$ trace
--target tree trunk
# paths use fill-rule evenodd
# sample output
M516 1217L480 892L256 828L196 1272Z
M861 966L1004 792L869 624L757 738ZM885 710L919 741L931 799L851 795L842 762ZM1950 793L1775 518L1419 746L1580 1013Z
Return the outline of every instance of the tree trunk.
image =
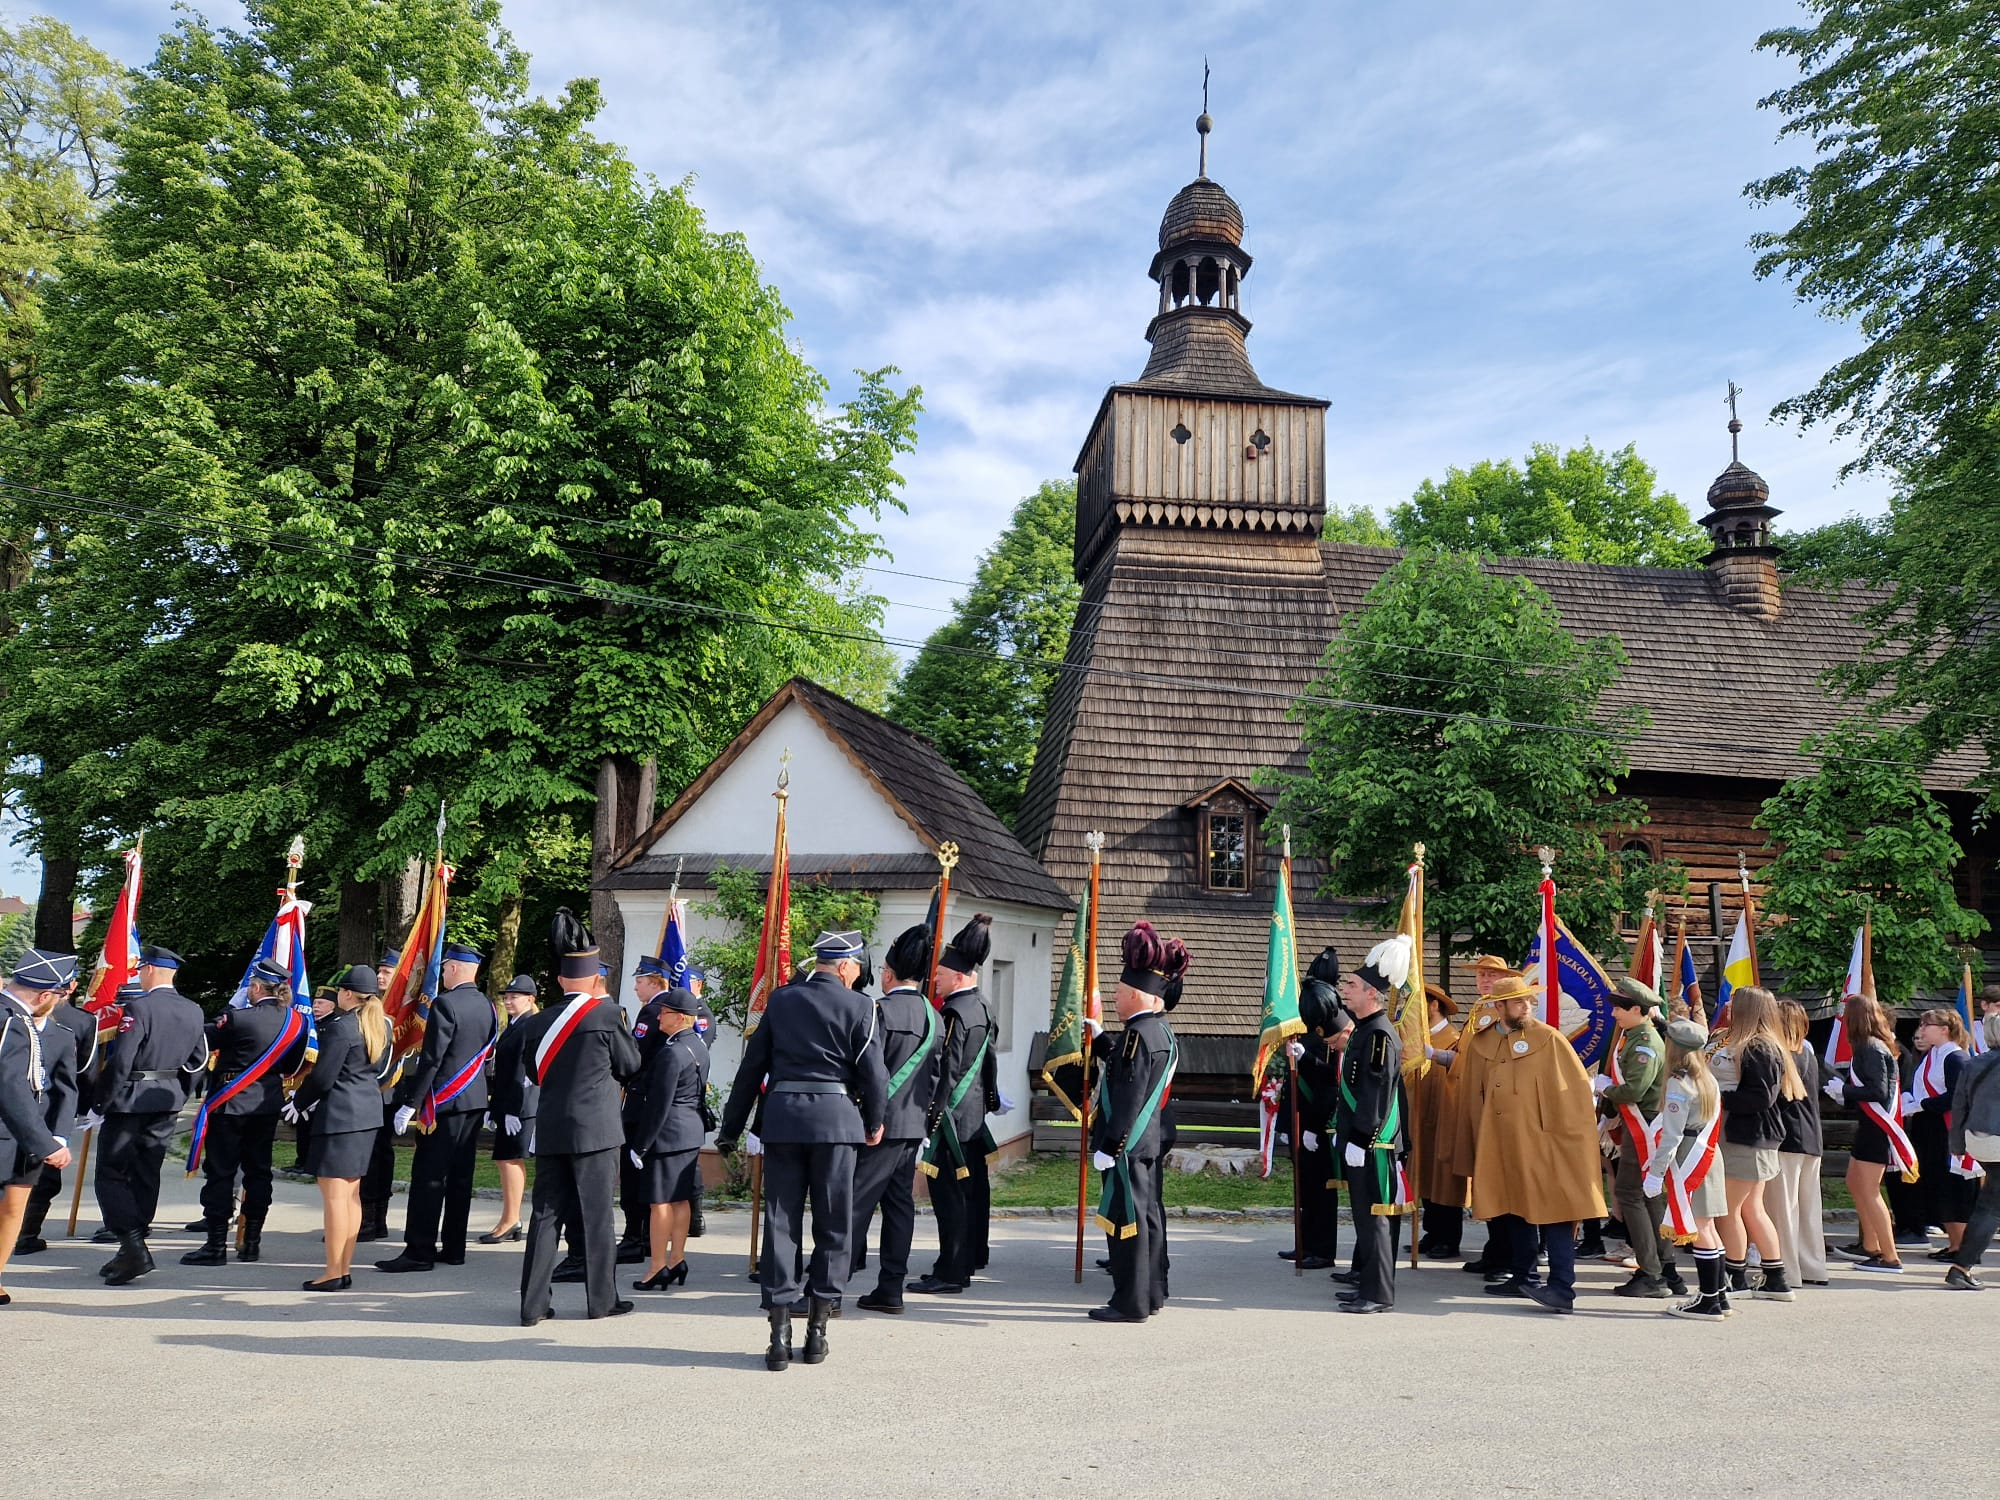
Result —
M380 882L372 880L350 880L343 881L340 891L336 955L342 969L357 964L373 965L381 950L377 946L376 930L380 903Z
M407 861L400 875L384 878L380 885L380 904L385 916L386 946L400 946L415 919L425 868L423 861L413 857Z
M35 946L59 953L70 953L74 940L74 899L81 864L75 857L43 857L42 880L35 917Z
M657 792L657 763L652 757L642 761L630 756L605 756L600 761L597 777L597 807L593 822L591 862L591 925L603 962L610 971L614 988L623 968L624 924L615 900L604 884L616 857L624 852L651 824Z
M502 900L497 920L493 947L488 968L488 992L497 995L510 982L515 972L519 953L524 897L518 892Z

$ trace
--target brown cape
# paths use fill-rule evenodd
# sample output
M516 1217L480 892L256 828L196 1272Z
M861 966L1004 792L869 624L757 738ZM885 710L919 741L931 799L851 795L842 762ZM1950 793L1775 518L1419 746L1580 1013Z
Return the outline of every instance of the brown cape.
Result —
M1604 1216L1605 1211L1594 1097L1588 1074L1564 1034L1531 1017L1522 1031L1499 1034L1495 1058L1483 1071L1478 1099L1479 1122L1472 1185L1472 1212L1481 1220L1512 1213L1536 1226Z
M1419 1195L1426 1201L1462 1207L1467 1199L1464 1175L1452 1171L1457 1091L1455 1058L1451 1067L1435 1062L1409 1089L1411 1113L1416 1129ZM1449 1021L1426 1038L1432 1049L1453 1050L1459 1045L1460 1030Z

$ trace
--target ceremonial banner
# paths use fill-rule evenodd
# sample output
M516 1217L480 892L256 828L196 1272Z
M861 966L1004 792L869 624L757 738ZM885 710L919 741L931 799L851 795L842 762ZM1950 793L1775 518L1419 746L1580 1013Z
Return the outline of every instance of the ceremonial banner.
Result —
M1706 1013L1700 988L1698 972L1693 952L1686 939L1684 918L1678 926L1673 967L1674 983L1678 998L1686 1005L1690 1016L1696 1018L1705 1018Z
M1749 909L1741 912L1729 945L1722 972L1713 1025L1720 1027L1727 1026L1729 1002L1735 990L1757 983L1757 971Z
M1088 991L1088 948L1090 924L1090 894L1087 886L1078 901L1049 1030L1042 1080L1080 1124L1083 1118L1082 1100L1085 1057L1090 1038L1085 1020L1097 1011L1097 997Z
M790 981L792 969L789 920L789 859L786 822L788 795L788 768L781 766L777 791L777 809L771 873L743 1033L748 1037L760 1023L772 990Z
M127 872L112 911L106 936L83 1008L95 1016L100 1044L118 1035L123 1012L116 999L119 988L136 980L141 945L136 920L143 881L142 838L123 856Z
M1252 1077L1252 1088L1259 1088L1273 1053L1290 1037L1305 1032L1298 1006L1300 982L1297 962L1295 926L1291 896L1291 864L1289 852L1289 830L1285 832L1285 853L1281 860L1267 947L1267 963L1259 1041Z
M686 938L687 913L685 900L676 898L670 900L658 950L656 955L666 972L669 987L687 988L691 969Z
M1973 1004L1973 983L1970 965L1968 961L1964 965L1956 999L1956 1005L1968 1032L1967 1051L1976 1057L1988 1050L1981 1025Z
M394 1052L405 1056L421 1046L432 1003L440 986L441 959L446 929L448 884L455 872L440 855L428 878L412 928L401 949L401 955L381 999L391 1025Z
M1875 984L1872 972L1871 932L1869 919L1864 916L1864 924L1855 932L1848 970L1841 993L1843 1009L1836 1009L1827 1045L1827 1061L1830 1067L1849 1068L1853 1061L1851 1041L1844 1031L1844 1001L1855 996L1875 997Z
M1578 1055L1587 1067L1601 1063L1614 1030L1610 1009L1617 992L1615 984L1593 955L1577 940L1560 918L1548 917L1553 929L1555 961L1552 974L1546 969L1542 970L1557 998L1555 1025L1561 1030L1560 997L1566 996L1583 1014L1582 1025L1568 1036ZM1546 946L1544 933L1537 933L1523 962L1523 971L1542 965Z
M1271 1175L1280 1114L1281 1090L1277 1074L1273 1072L1265 1077L1259 1091L1259 1147L1262 1177L1268 1179Z
M1663 982L1662 945L1659 930L1655 922L1653 908L1649 905L1645 911L1641 928L1634 942L1628 969L1629 976L1659 992Z
M1408 939L1409 967L1402 985L1403 997L1397 1015L1397 1028L1402 1049L1402 1071L1406 1079L1420 1079L1429 1072L1428 1048L1430 1028L1423 962L1423 920L1424 872L1422 844L1416 847L1416 860L1408 867L1405 899L1399 919L1398 935Z

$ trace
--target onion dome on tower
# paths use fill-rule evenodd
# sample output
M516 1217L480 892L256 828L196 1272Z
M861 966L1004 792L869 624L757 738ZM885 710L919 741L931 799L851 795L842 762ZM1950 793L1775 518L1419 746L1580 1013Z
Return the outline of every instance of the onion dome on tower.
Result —
M1743 426L1735 411L1739 388L1729 383L1731 462L1710 486L1706 496L1710 511L1699 523L1709 532L1714 548L1704 561L1731 607L1766 620L1775 619L1781 611L1782 601L1775 560L1782 549L1772 542L1771 521L1782 512L1769 504L1769 487L1765 480L1741 462L1737 440Z

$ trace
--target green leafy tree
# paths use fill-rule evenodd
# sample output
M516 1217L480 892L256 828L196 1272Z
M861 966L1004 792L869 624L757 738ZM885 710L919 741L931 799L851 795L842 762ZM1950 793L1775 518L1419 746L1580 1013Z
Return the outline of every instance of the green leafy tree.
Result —
M1398 545L1480 553L1503 557L1540 557L1610 564L1683 567L1695 565L1710 549L1710 541L1671 493L1655 490L1656 474L1631 445L1607 454L1588 444L1564 452L1549 444L1536 444L1520 466L1511 460L1481 461L1469 469L1449 468L1443 481L1425 480L1409 501L1392 509L1388 526Z
M1781 572L1812 587L1831 588L1850 581L1872 580L1881 575L1884 525L1880 520L1851 513L1834 522L1800 531L1779 533L1775 539L1781 550L1778 561Z
M1399 545L1397 538L1369 507L1359 504L1346 508L1329 505L1321 534L1326 540L1388 547Z
M916 397L871 374L841 403L786 339L787 313L739 237L711 232L684 189L649 185L587 128L601 101L587 80L552 101L528 95L528 66L488 0L259 0L240 33L184 18L136 84L98 254L69 262L48 306L43 400L0 456L15 481L6 509L41 538L30 625L0 652L0 680L33 686L0 706L19 767L14 784L43 841L99 849L148 827L149 889L189 950L237 954L262 926L275 849L303 830L314 897L347 908L430 847L438 803L447 804L464 920L502 926L571 890L532 856L539 843L588 827L601 766L656 761L663 791L681 787L787 676L881 673L876 602L846 582L875 545L864 524L894 497L894 456L912 441Z
M972 586L950 621L933 633L898 683L889 704L890 717L932 739L941 754L1003 820L1011 822L1024 795L1043 721L1046 698L1066 649L1080 594L1074 575L1075 485L1051 480L1019 503L997 543L981 558Z
M1385 573L1325 652L1318 677L1291 711L1304 730L1305 771L1271 779L1281 788L1277 814L1329 866L1321 895L1390 898L1374 913L1381 925L1393 925L1413 844L1427 845L1426 919L1460 951L1523 952L1539 920L1537 847L1552 848L1564 919L1584 942L1600 947L1610 942L1617 913L1640 909L1649 891L1677 887L1675 866L1624 865L1606 848L1609 835L1645 820L1644 805L1617 792L1628 766L1623 741L1644 726L1641 709L1605 710L1601 700L1622 669L1625 654L1615 636L1580 643L1565 630L1547 597L1525 579L1487 571L1463 553L1418 551Z
M30 902L27 911L0 916L0 972L10 972L32 942L34 934L34 906Z
M697 908L702 916L723 918L730 926L726 937L695 942L689 957L712 977L703 997L718 1018L740 1027L747 1013L750 985L755 969L769 876L719 865L711 877L712 899ZM872 940L879 917L880 901L875 893L835 887L817 880L795 880L790 883L789 930L794 964L810 962L810 943L823 930L855 930Z
M1884 730L1858 722L1806 741L1803 752L1821 760L1817 773L1786 782L1763 806L1756 824L1766 830L1775 853L1762 872L1768 912L1783 919L1762 941L1763 956L1800 992L1838 995L1847 970L1853 934L1867 913L1872 922L1872 956L1878 992L1886 1002L1907 1002L1923 989L1948 989L1959 974L1960 946L1987 929L1983 917L1958 905L1950 874L1964 854L1953 835L1949 812L1921 785L1921 740L1909 730Z

